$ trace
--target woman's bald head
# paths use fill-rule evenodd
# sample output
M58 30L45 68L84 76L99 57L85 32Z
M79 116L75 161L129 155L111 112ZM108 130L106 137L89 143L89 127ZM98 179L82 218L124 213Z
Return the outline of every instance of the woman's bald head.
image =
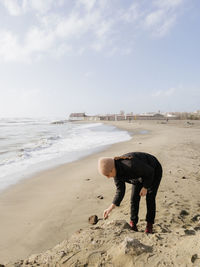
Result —
M110 157L103 157L99 159L98 164L98 169L99 173L103 175L108 177L111 172L112 172L115 167L114 159Z

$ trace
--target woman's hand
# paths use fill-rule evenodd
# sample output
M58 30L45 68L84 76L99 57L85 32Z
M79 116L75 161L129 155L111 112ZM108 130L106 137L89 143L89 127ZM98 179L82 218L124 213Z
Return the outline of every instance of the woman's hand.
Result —
M112 204L109 206L110 207L105 210L104 211L103 215L104 219L107 219L109 215L113 208L114 210L115 206L116 205Z
M140 192L140 196L146 196L147 192L147 189L143 187Z
M105 210L104 211L103 215L104 219L107 219L109 215L109 214L111 211L109 208Z

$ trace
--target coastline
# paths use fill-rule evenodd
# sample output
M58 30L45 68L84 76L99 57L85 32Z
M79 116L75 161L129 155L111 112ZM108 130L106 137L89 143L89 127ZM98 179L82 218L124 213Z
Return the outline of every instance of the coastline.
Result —
M76 123L66 123L64 126L56 125L52 128L50 123L38 126L38 132L34 129L32 135L27 138L25 138L23 130L15 140L16 144L11 144L8 142L4 148L4 142L1 142L3 150L3 154L0 155L1 162L0 167L0 193L10 186L15 184L24 179L34 176L43 171L71 162L78 160L82 158L106 149L110 145L123 141L128 141L131 137L127 131L122 130L113 126L100 123L85 122L83 126L82 122ZM14 154L9 156L7 151L10 149L11 145ZM18 145L17 140L21 135L21 140ZM27 125L30 131L32 126ZM8 140L11 138L8 132ZM43 131L43 126L47 130Z
M97 214L101 217L103 211L112 200L110 196L110 191L114 195L113 181L108 181L97 173L97 164L98 158L105 155L110 156L126 153L129 142L136 136L132 136L131 140L113 144L103 150L73 162L60 165L37 173L26 179L24 179L4 190L0 195L0 213L3 215L0 224L0 259L4 262L16 260L27 256L33 253L38 253L52 247L59 242L68 237L75 231L88 226L87 218L92 214ZM96 198L101 193L104 197L103 201Z
M126 130L135 132L131 140L114 144L104 150L76 161L59 166L49 170L43 171L33 176L32 178L26 179L2 192L0 196L0 213L3 215L0 223L0 258L2 263L27 257L32 254L38 253L47 250L63 240L68 238L76 231L80 228L86 228L88 224L87 220L90 215L95 214L102 218L102 212L112 201L115 191L112 179L108 180L97 173L97 161L99 157L120 155L127 152L134 151L144 151L154 154L164 165L164 176L168 176L168 168L170 164L170 152L172 148L177 146L177 142L187 142L187 139L192 133L194 141L199 130L199 122L192 126L188 126L183 122L171 122L168 124L161 124L161 122L155 122L138 121L133 123L123 122L105 122ZM127 185L127 192L120 209L117 208L111 216L111 218L123 217L124 219L129 220L129 205L130 187ZM161 184L161 189L158 193L158 201L161 200L161 191L168 186L164 178ZM141 217L144 217L145 207L143 202L141 209ZM141 130L147 130L149 134L137 134ZM101 200L96 197L101 194L104 198ZM121 212L127 211L122 216ZM198 128L196 131L196 124L198 124Z

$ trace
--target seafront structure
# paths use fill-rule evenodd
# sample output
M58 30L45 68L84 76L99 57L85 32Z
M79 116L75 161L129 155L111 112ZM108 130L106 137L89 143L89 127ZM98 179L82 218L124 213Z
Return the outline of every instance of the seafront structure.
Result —
M76 120L86 120L84 119L88 116L84 113L71 113L69 117L69 120L73 121Z
M178 119L183 120L200 120L200 110L198 110L194 112L173 112L161 113L160 111L156 112L151 112L139 114L134 114L133 112L125 114L124 110L119 112L121 113L115 114L86 115L86 113L71 113L69 117L69 121L125 121L125 120L130 122L136 120L166 120L166 121L170 120L174 120Z
M69 121L121 121L126 120L130 122L136 120L166 120L179 119L177 116L177 115L169 113L163 114L159 113L161 112L155 113L151 113L137 114L129 113L125 114L125 113L121 111L119 114L115 114L95 115L87 115L84 113L71 113L69 117Z

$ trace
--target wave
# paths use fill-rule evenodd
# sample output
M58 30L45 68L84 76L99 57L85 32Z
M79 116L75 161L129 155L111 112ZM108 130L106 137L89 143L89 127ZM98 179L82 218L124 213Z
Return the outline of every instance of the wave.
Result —
M37 170L45 168L48 166L54 166L71 161L90 154L114 143L128 140L131 138L128 132L120 130L113 126L105 125L101 123L75 124L69 123L62 125L51 125L46 123L35 127L29 125L26 129L22 126L18 132L18 134L12 135L12 130L6 141L2 140L4 147L7 147L9 153L0 154L1 163L0 166L0 190L12 183L16 182L27 174L27 175L36 169Z

